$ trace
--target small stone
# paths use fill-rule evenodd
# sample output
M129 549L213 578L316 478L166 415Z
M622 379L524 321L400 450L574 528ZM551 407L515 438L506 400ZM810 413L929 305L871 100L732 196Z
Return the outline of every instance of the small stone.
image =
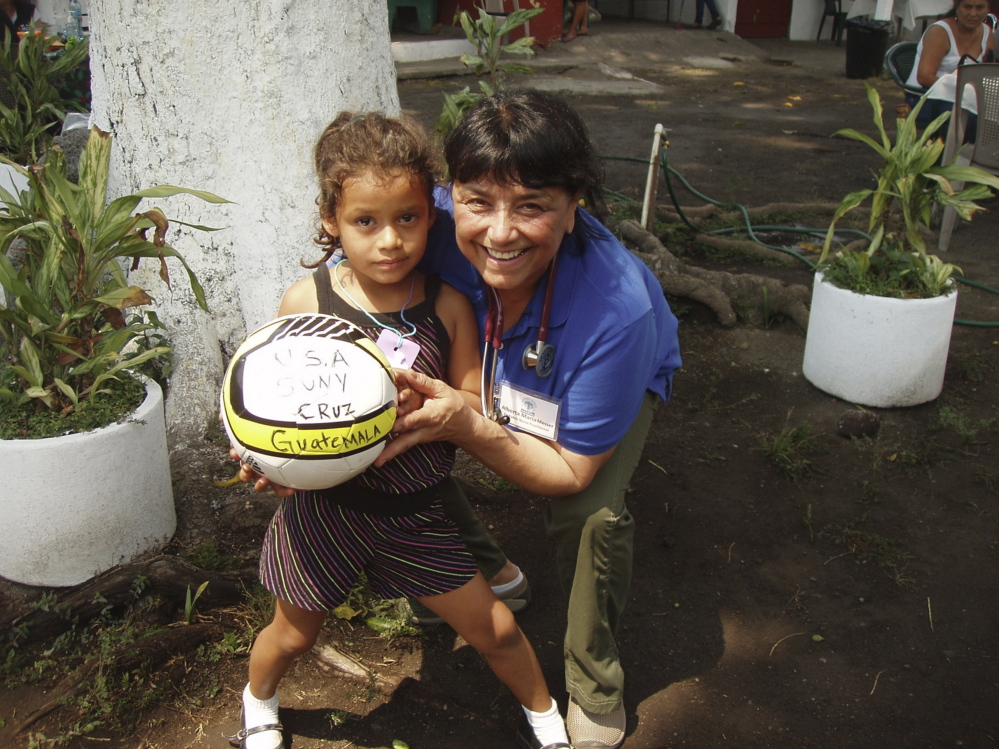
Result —
M874 412L851 409L841 415L837 423L837 431L839 435L848 438L873 437L880 429L880 416Z

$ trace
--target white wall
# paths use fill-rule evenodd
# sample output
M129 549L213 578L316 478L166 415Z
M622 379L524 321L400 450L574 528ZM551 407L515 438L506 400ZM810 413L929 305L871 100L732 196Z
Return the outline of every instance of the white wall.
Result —
M634 18L669 23L681 22L687 24L693 24L696 13L696 0L673 0L669 3L658 0L634 0ZM738 0L714 0L723 20L722 30L734 31L735 17ZM598 10L603 14L616 17L627 18L628 12L628 0L600 0ZM710 13L705 9L705 25L710 21ZM667 15L667 6L670 7Z
M57 32L65 26L68 14L69 0L37 0L36 5L36 12L39 18L50 25L53 32ZM81 4L84 14L84 24L87 25L89 12L90 0L81 0Z
M821 23L824 10L824 2L820 0L794 0L793 5L788 37L792 40L815 40ZM832 38L833 17L829 16L822 25L822 40L828 40ZM853 4L853 0L843 0L843 12L848 14Z

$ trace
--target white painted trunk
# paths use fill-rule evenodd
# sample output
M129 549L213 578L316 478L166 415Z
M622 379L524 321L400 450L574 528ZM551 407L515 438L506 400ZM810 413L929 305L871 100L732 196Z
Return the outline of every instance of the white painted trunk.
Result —
M316 215L316 186L310 152L322 128L342 109L376 109L395 115L399 111L385 0L243 0L202 0L194 5L165 0L90 0L93 124L114 135L111 197L160 183L209 190L234 202L230 206L214 206L181 196L161 202L168 217L224 229L208 235L173 225L169 239L193 267L206 290L211 311L207 315L196 307L180 263L170 260L171 290L159 279L156 264L146 262L132 277L152 294L176 352L167 403L167 421L173 442L184 442L217 415L217 395L225 354L233 352L247 332L274 316L283 290L305 273L298 260L319 257L311 241Z
M857 294L823 281L823 274L816 273L802 368L804 377L821 390L852 403L884 408L916 405L935 399L942 391L958 292L927 299L897 299Z

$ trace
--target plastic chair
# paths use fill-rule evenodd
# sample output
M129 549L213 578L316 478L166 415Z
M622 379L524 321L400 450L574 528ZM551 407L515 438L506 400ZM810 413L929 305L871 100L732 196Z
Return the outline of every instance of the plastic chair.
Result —
M926 91L923 87L907 85L907 81L915 64L916 54L918 43L914 41L903 41L895 44L886 51L884 61L885 65L894 82L906 92L921 96Z
M823 15L821 18L816 41L820 40L824 24L826 17L833 17L831 36L835 41L838 47L841 44L842 36L845 25L847 14L842 8L842 0L824 0L825 6Z
M958 67L954 113L949 128L942 163L947 164L954 163L978 167L993 174L999 175L999 63L966 64ZM970 112L962 106L967 85L972 88L977 107L977 131L974 143L964 143L965 130ZM938 249L941 253L947 250L957 217L956 211L951 205L944 208L938 242ZM952 185L957 189L963 188L964 182L956 182Z

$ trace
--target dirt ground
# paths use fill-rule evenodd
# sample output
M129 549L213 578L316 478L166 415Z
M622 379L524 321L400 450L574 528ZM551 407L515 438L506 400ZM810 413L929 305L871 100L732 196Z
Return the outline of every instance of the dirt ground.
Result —
M722 328L705 308L679 300L684 368L676 374L674 398L658 412L628 503L638 522L635 586L619 639L627 677L628 749L679 747L954 747L982 748L999 746L999 575L997 571L999 332L993 327L956 324L943 395L931 404L879 411L878 437L854 442L837 434L837 421L853 406L816 390L800 375L804 333L785 319ZM830 43L746 42L729 35L656 24L594 24L591 36L540 52L537 72L523 82L562 90L583 115L601 154L647 159L656 123L669 127L670 162L700 193L753 207L772 202L835 201L868 183L873 160L861 145L829 137L842 126L873 132L862 82L843 77L844 50ZM282 714L289 749L374 749L405 740L412 749L512 748L516 704L473 651L442 626L415 637L386 638L361 624L334 620L329 637L378 677L364 685L312 657L300 659L282 685ZM221 653L224 633L245 629L245 608L204 604L195 619L208 627L203 652L172 657L152 675L126 674L160 685L151 703L135 710L124 733L101 725L84 738L70 738L78 714L60 707L15 737L11 731L59 690L51 673L33 686L18 682L0 696L0 747L29 747L31 732L66 738L64 746L145 749L220 747L238 723L238 694L245 682L245 655ZM564 711L561 647L564 607L542 521L546 499L516 491L465 462L458 473L469 482L477 508L507 552L532 581L534 600L519 617ZM208 539L234 558L226 573L250 582L262 533L276 500L210 482L232 472L218 441L175 459L180 526L171 552L187 553ZM996 200L989 213L956 230L948 256L969 278L998 288ZM807 266L767 264L713 252L677 233L666 244L686 262L722 270L750 271L810 286ZM431 125L445 92L470 82L422 69L405 70L399 86L403 108ZM999 321L997 296L962 286L957 317L967 321ZM765 446L791 431L809 436L792 478L769 456ZM609 161L608 187L638 197L646 179L642 164ZM5 585L0 602L13 610L42 594ZM890 81L878 79L889 112L901 98ZM174 629L183 627L183 598L166 614ZM685 207L703 202L681 191Z

